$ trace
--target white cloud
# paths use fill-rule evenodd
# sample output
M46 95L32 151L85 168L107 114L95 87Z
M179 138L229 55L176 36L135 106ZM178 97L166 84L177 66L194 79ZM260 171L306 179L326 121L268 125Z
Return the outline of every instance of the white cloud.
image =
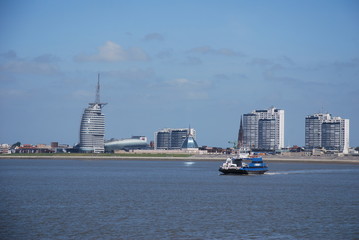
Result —
M140 48L135 47L131 48L125 49L121 46L111 41L107 41L106 43L98 48L98 52L96 54L90 55L85 54L81 54L75 57L76 62L77 61L102 61L106 62L127 61L146 61L150 59L148 55Z

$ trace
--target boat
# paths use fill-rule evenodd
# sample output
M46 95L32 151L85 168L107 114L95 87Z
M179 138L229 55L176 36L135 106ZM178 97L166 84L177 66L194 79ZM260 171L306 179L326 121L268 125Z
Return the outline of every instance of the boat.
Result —
M268 171L268 167L266 163L263 162L262 157L248 157L244 158L240 157L235 158L233 157L231 158L227 158L226 162L221 165L223 166L220 166L219 171L223 173L224 174L236 174L240 175L257 174L263 174ZM247 163L246 162L244 162L249 160L251 162Z

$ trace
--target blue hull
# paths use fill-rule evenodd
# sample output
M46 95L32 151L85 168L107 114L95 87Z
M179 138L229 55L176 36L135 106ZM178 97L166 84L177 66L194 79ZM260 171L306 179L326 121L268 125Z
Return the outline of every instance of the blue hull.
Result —
M262 160L262 158L254 157L250 158L227 158L226 162L221 166L220 165L219 171L223 173L224 174L235 174L239 175L258 174L263 174L268 171L268 167L267 166ZM252 161L248 164L244 163L243 160L250 160Z
M257 174L263 174L269 170L264 168L262 169L250 169L246 168L236 169L223 169L221 168L218 170L224 174L233 174L240 175Z

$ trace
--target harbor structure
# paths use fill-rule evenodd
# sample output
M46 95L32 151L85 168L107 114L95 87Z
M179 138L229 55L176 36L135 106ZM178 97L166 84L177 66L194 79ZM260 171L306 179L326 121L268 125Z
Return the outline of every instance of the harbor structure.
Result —
M154 133L154 147L155 149L172 150L181 149L184 142L189 136L191 141L196 139L196 130L192 128L176 128L178 129L170 128L166 128L158 131Z
M240 129L238 136L238 147L240 142L243 147L254 150L254 149L258 150L273 151L278 150L284 148L284 110L273 107L266 110L255 110L247 114L243 114L241 121L242 130Z
M89 103L88 107L84 109L84 112L82 116L80 128L80 136L79 151L84 152L103 153L105 149L104 148L105 123L105 116L102 112L102 107L108 103L101 103L100 98L100 75L98 75L98 81L96 91L96 98L94 103Z
M319 114L308 115L305 119L305 148L310 149L323 148L327 150L336 151L344 153L349 153L349 119L344 119L340 117L333 117L329 114L317 113Z

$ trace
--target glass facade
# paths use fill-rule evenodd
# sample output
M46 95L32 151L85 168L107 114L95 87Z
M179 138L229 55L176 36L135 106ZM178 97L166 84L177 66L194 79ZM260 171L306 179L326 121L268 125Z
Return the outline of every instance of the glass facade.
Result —
M255 114L244 114L243 117L243 146L249 148L257 148L258 146L258 116Z
M181 129L174 129L166 128L168 129L163 129L159 131L154 134L155 144L155 149L161 149L170 150L181 149L184 142L188 135L190 135L195 139L196 132L193 128L189 130L189 129L185 128Z
M277 133L276 130L276 123L275 119L260 119L259 122L258 127L259 125L258 134L258 149L271 150L275 150L276 148L276 143L275 141Z
M341 150L340 137L340 133L341 131L340 126L340 122L324 122L322 125L322 147L323 147L328 150Z
M171 139L170 148L173 149L181 149L182 145L188 134L188 128L187 130L183 129L178 129L180 130L172 130L171 133Z
M198 148L198 145L194 138L192 136L188 136L184 141L181 148L184 149Z
M162 132L158 132L156 137L155 139L157 144L157 148L160 149L169 149L170 147L171 138L170 133L169 131L164 131Z

